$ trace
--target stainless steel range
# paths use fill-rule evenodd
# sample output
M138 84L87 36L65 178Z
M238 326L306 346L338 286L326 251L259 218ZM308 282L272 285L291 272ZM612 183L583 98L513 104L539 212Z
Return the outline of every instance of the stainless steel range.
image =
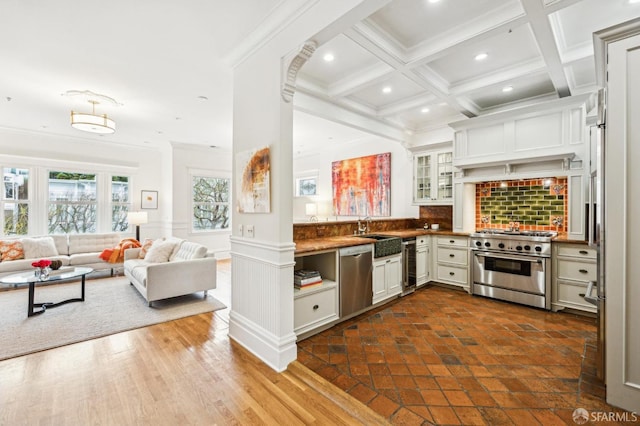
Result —
M551 301L551 265L550 261L551 253L551 241L557 234L553 232L525 231L519 232L510 232L499 230L487 230L469 235L472 258L472 294L504 300L546 309L550 309Z

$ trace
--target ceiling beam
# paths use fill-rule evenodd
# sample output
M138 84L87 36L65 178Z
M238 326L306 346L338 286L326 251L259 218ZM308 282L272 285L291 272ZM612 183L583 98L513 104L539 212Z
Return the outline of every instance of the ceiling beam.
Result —
M529 20L530 25L548 69L551 80L559 96L564 97L571 95L569 84L565 74L558 49L547 13L541 0L520 0L523 6Z

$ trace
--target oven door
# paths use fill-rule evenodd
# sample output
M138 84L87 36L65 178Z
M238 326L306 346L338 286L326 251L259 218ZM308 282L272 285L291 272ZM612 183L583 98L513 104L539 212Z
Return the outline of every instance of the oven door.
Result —
M473 283L539 295L545 295L547 291L548 262L547 258L522 255L509 255L505 254L474 251L473 272Z

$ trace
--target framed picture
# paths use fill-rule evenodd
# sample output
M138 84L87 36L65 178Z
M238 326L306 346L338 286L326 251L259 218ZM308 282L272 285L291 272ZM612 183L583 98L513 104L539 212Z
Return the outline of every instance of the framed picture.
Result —
M238 171L236 178L236 191L238 212L243 213L270 213L270 147L266 146L262 148L236 153L236 166Z
M391 153L373 155L332 162L332 175L333 209L336 215L347 216L356 216L389 217L391 212L391 201L390 197L391 187L390 183Z
M313 196L317 195L318 173L317 171L310 171L302 173L296 175L295 178L294 197L302 197Z
M142 190L141 193L141 209L158 209L158 191Z

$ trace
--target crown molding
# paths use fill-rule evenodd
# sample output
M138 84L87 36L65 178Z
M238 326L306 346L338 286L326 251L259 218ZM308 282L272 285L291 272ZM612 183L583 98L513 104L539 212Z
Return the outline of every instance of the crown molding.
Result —
M320 1L321 0L282 0L271 12L256 29L252 32L237 46L223 58L223 62L233 68L237 67L253 54L271 41L285 28Z

